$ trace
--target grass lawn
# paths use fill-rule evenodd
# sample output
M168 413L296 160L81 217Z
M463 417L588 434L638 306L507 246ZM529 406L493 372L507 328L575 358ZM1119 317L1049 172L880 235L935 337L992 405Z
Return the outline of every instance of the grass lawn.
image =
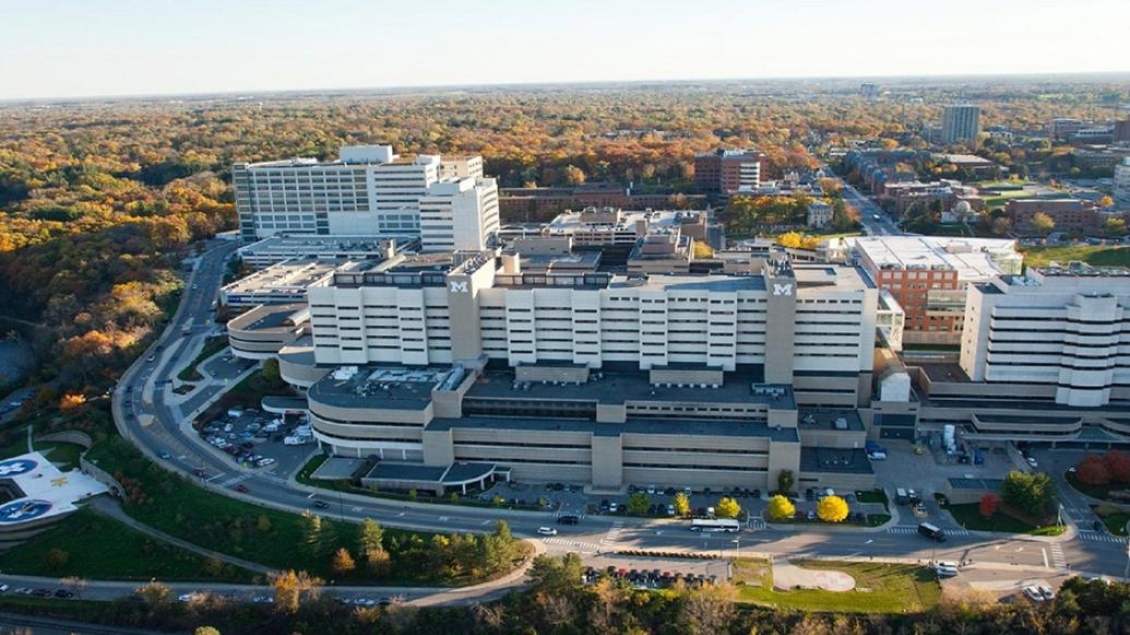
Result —
M131 580L204 580L238 582L251 582L252 573L218 562L209 563L206 558L152 539L111 519L100 516L90 510L80 510L51 529L0 555L0 569L9 573L60 578L73 576L94 579ZM69 555L65 565L53 568L47 564L47 552L52 549L60 549Z
M981 515L978 503L956 505L949 505L945 509L949 511L956 521L968 530L1019 533L1034 535L1059 535L1064 531L1064 527L1058 527L1053 524L1040 526L1033 525L1025 521L1006 514L999 510L991 517L987 519Z
M61 471L68 471L74 468L78 467L80 454L85 450L81 446L69 443L59 442L38 443L33 441L33 449L43 454L52 462L58 465ZM13 441L0 449L0 459L10 458L27 453L26 431L20 434L16 435Z
M1070 245L1066 246L1041 246L1019 247L1019 251L1023 252L1025 257L1025 264L1029 266L1043 266L1053 261L1066 265L1069 261L1082 261L1097 266L1130 266L1130 249L1122 247L1087 245Z
M206 339L203 348L199 355L189 364L178 373L178 379L185 381L200 381L204 377L196 370L197 366L208 358L227 347L228 341L227 336L217 336Z
M1105 505L1097 505L1091 507L1100 518L1110 533L1120 536L1125 536L1127 523L1130 522L1130 512L1125 511Z
M350 575L335 575L331 570L331 556L306 547L308 534L302 516L241 502L203 489L185 481L181 476L167 472L142 457L132 445L119 437L112 437L92 448L87 458L112 474L127 477L138 484L134 487L127 485L125 511L138 520L173 536L231 555L271 567L304 570L328 580L333 579L343 584L376 581L360 566ZM435 533L384 529L384 543L392 556L391 574L378 580L386 584L457 585L480 581L467 571L447 572L410 561L427 551ZM355 557L359 525L332 520L335 505L329 509L320 512L326 543L353 549ZM402 550L389 545L404 545Z
M876 490L858 491L855 492L856 500L860 503L880 503L885 505L889 504L888 497L882 489L874 489Z
M735 565L735 580L745 583L739 589L739 601L774 608L821 612L884 613L922 612L936 605L941 596L941 588L934 573L927 568L910 565L892 564L794 560L792 564L808 569L831 570L847 573L856 579L856 590L842 593L819 590L803 590L781 591L772 588L772 573L765 560L740 559Z

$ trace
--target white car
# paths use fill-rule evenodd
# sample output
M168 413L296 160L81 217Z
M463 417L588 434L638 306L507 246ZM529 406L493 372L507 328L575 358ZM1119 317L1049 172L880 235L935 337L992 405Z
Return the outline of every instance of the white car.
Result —
M545 526L537 528L537 532L539 535L550 536L554 536L558 534L557 529L550 527Z
M8 584L0 584L0 593L2 593L7 592L10 588Z
M1040 589L1035 586L1029 586L1023 588L1023 592L1028 598L1034 602L1042 602L1044 599Z
M1055 593L1050 587L1046 586L1039 586L1038 589L1040 593L1045 601L1052 601L1055 597Z
M195 601L199 599L199 594L193 593L187 593L179 596L178 599L180 602L187 603Z
M1027 457L1026 460L1029 465L1033 468L1037 468L1038 464L1037 460L1033 457Z

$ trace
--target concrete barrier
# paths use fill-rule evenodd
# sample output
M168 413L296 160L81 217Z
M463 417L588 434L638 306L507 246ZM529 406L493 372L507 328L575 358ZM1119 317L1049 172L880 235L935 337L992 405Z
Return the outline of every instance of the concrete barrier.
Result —
M107 472L86 459L84 454L80 459L80 467L81 471L108 487L112 496L120 498L124 491L122 485L111 475Z
M84 432L73 430L68 431L58 432L36 437L34 441L43 443L52 442L58 442L71 443L82 447L88 450L92 447L94 443L90 436Z

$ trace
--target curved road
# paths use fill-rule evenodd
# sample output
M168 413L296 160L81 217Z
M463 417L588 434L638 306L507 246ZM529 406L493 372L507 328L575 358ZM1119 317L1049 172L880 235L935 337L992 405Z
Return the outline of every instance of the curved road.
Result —
M252 503L295 512L307 509L316 491L333 504L326 514L354 522L369 516L384 525L410 529L465 532L489 530L495 519L506 518L517 536L535 537L537 527L552 523L552 514L454 506L410 503L316 490L275 474L245 470L203 442L193 430L181 407L193 411L225 390L223 384L200 389L193 402L185 406L166 403L158 383L168 381L194 356L193 340L199 342L210 328L211 304L218 292L225 259L236 249L233 243L216 245L204 254L186 289L180 308L155 346L124 373L113 397L113 414L121 433L164 468L185 471L202 467L209 476L198 481L202 487ZM871 558L927 561L932 559L972 560L980 566L1051 575L1068 569L1120 576L1126 556L1125 541L1087 541L1071 538L1049 539L956 531L947 543L938 545L915 534L913 517L890 529L870 530L841 528L745 530L737 545L731 535L699 534L687 530L685 522L598 516L589 516L580 525L560 527L561 535L543 540L547 553L579 552L586 558L621 549L648 549L670 551L713 551L729 554L738 549L744 555ZM251 491L241 495L216 484L237 476ZM179 457L170 461L157 460L157 454L164 449ZM193 336L181 336L184 325L192 324Z

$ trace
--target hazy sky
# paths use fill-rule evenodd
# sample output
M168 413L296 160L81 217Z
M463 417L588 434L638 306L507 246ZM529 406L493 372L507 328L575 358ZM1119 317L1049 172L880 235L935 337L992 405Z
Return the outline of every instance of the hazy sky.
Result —
M519 0L456 1L452 0L37 0L0 0L0 99L40 97L470 84L622 80L1130 71L1126 26L1130 21L1130 0Z

